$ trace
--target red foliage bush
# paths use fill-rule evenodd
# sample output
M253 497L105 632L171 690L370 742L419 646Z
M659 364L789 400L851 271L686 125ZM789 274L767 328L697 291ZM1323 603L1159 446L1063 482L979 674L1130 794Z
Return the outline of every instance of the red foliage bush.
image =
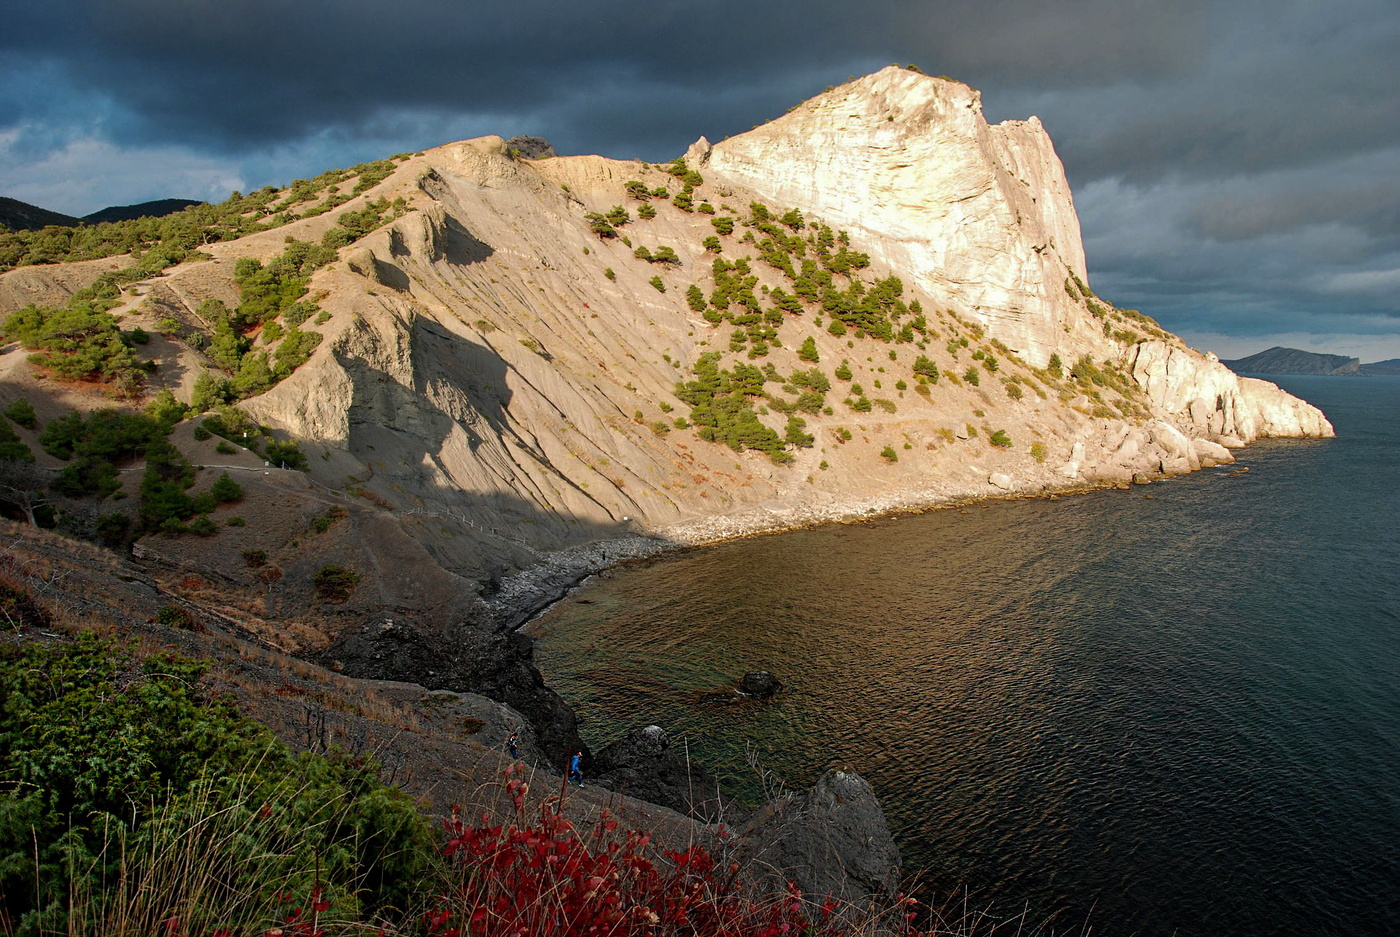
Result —
M744 894L737 864L722 865L700 845L654 857L649 834L620 830L605 810L586 838L559 810L559 801L546 801L537 820L527 821L524 804L528 787L522 779L510 777L506 786L515 804L515 822L508 825L466 824L456 812L444 823L448 837L443 853L451 859L457 876L452 889L424 918L428 937L556 937L560 935L607 935L611 937L784 937L836 935L844 930L832 914L834 903L829 901L813 909L791 883L785 896L763 899Z

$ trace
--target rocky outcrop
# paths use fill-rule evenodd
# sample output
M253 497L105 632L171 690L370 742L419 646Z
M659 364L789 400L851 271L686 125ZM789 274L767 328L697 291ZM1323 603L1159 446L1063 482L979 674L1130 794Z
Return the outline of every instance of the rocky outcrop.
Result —
M982 115L980 93L957 81L934 78L892 66L814 98L767 124L713 146L705 166L779 203L798 205L830 219L833 225L870 235L881 259L943 305L963 310L1033 365L1042 366L1056 350L1099 352L1107 346L1086 322L1080 297L1065 291L1071 275L1087 282L1085 259L1069 186L1048 135L1037 118L989 126Z
M1238 377L1212 355L1205 355L1163 342L1142 342L1130 350L1125 362L1134 380L1142 387L1151 403L1194 430L1194 434L1218 441L1227 439L1248 442L1258 438L1276 436L1305 437L1328 437L1334 435L1333 428L1322 412L1266 381Z
M690 760L687 749L674 747L667 733L659 726L652 725L631 730L622 738L604 747L593 757L589 781L696 818L710 820L723 814L716 780L700 764Z
M873 790L867 782L854 772L834 770L827 772L810 791L768 803L740 828L738 852L747 874L761 878L779 889L792 880L808 895L830 896L863 907L868 900L887 901L899 892L899 854Z

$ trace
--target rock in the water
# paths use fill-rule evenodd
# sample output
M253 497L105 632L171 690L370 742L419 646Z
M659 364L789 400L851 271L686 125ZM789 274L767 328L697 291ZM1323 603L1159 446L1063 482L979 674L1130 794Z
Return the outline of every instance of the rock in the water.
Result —
M767 671L751 671L744 674L738 683L740 691L747 695L762 698L769 698L778 693L782 688L782 684L775 675Z
M593 763L594 774L589 781L706 821L720 812L716 781L697 763L691 761L685 748L674 750L666 732L658 725L630 730L627 735L598 752Z
M890 899L899 890L899 853L871 786L855 772L828 771L809 792L766 805L740 830L738 852L741 861L763 885L778 889L791 879L809 896L829 896L857 904L869 898Z

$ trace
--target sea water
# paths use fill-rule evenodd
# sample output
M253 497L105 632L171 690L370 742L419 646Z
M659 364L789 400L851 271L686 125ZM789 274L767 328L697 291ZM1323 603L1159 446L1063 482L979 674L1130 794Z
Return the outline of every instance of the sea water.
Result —
M586 739L596 748L637 724L657 723L744 795L757 798L777 778L799 789L833 766L858 770L876 789L906 861L931 892L1067 930L1106 935L1400 934L1400 389L1400 378L1278 378L1285 388L1323 407L1338 429L1336 440L1263 441L1237 453L1240 463L1125 491L981 505L741 541L612 571L534 624L545 678L580 711ZM750 668L772 670L787 686L776 699L763 703L714 696Z

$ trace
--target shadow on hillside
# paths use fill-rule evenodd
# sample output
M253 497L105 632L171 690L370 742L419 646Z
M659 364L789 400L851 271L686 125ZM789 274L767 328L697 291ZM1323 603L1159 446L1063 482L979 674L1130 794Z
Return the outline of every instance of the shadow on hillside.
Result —
M492 582L506 571L536 564L539 554L601 540L613 540L636 533L628 522L598 523L540 506L561 501L557 492L567 489L567 499L596 506L587 513L599 517L641 513L623 492L619 502L605 505L559 470L531 433L522 431L509 416L511 367L490 346L456 335L437 323L420 316L411 327L412 386L407 386L366 360L336 352L343 367L356 378L349 415L349 448L355 457L373 470L373 486L402 503L404 494L422 502L415 511L469 519L481 536L499 541L499 562L486 562L485 571ZM472 458L453 460L451 453L466 445ZM544 474L556 493L536 489ZM458 487L449 480L472 475Z
M448 215L446 219L447 236L445 246L445 260L456 265L468 265L484 261L495 253L494 248L476 237L461 224L455 217Z

